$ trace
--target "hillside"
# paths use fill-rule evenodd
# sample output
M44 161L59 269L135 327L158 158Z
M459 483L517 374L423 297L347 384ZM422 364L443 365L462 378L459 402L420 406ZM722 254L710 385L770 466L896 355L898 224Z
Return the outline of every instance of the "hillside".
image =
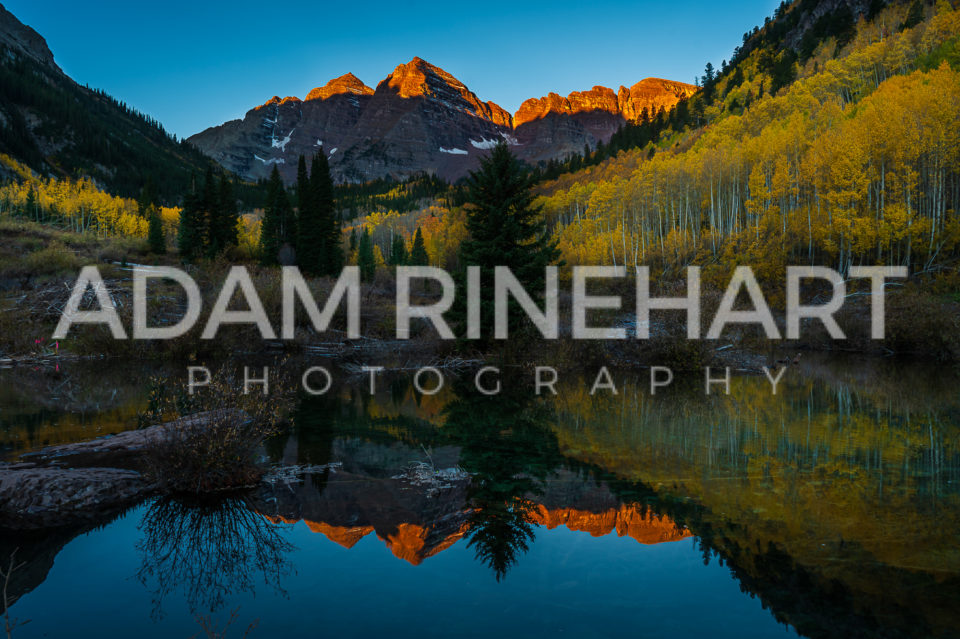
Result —
M175 203L189 187L191 176L211 165L209 160L189 144L166 133L160 124L100 91L81 86L62 72L43 38L0 5L0 153L8 154L43 176L60 177L89 176L111 192L126 196L136 196L150 177L163 200ZM0 165L0 177L12 177L11 167Z
M662 126L643 146L540 185L541 203L554 226L568 263L653 264L669 269L692 263L754 263L773 278L787 262L826 264L845 272L851 265L880 263L909 265L913 271L937 270L953 262L958 250L957 206L960 202L960 83L957 54L960 13L945 1L923 9L917 22L915 3L894 4L876 10L872 20L862 13L850 32L823 31L815 47L801 29L784 27L812 22L796 18L813 5L823 15L833 16L845 3L803 0L778 10L778 19L749 36L720 75L705 79L703 91L688 102L688 120ZM786 46L771 63L771 47ZM796 41L799 53L788 47Z

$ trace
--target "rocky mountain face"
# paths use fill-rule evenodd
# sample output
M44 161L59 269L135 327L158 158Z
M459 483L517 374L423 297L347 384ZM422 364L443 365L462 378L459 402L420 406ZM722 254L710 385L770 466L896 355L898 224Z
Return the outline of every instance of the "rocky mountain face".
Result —
M23 24L0 4L0 42L15 51L43 64L49 65L59 70L54 61L53 55L44 38L31 28Z
M514 125L518 141L523 148L521 156L532 163L566 156L574 152L581 152L587 143L593 149L599 141L607 142L620 126L627 122L635 122L643 116L645 110L652 117L662 108L668 111L679 101L692 95L697 90L694 85L648 77L629 88L621 86L616 93L611 88L596 86L586 92L575 91L565 98L553 93L538 99L530 99L522 103L514 117Z
M227 168L251 179L265 178L276 164L287 181L294 179L299 154L310 155L324 149L336 181L360 182L380 177L402 178L423 171L455 181L477 165L480 155L504 139L520 157L532 163L563 157L608 139L624 122L637 120L645 108L650 114L662 107L668 109L697 90L692 85L650 78L616 92L604 86L562 97L552 93L544 98L526 100L514 116L492 102L484 102L451 74L419 58L398 66L372 90L350 73L309 92L305 99L276 97L235 120L194 135L188 140Z

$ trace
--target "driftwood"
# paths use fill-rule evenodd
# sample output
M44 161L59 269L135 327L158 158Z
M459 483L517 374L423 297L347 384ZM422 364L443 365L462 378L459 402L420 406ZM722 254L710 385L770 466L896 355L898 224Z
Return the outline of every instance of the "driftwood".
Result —
M175 421L79 443L48 447L40 451L23 455L21 463L0 465L0 529L20 530L59 527L93 520L137 502L155 491L156 487L143 474L145 448L153 438L161 437L167 429L200 424L212 416L208 413L201 413Z

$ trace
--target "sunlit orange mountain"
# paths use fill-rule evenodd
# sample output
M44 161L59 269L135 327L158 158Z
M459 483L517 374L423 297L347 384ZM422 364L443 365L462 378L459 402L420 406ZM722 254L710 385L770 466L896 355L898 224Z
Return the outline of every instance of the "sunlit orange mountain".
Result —
M363 181L379 177L403 177L424 171L450 179L457 179L476 166L479 156L500 141L507 141L519 156L533 163L566 156L606 141L623 123L639 119L644 111L652 115L695 93L697 87L679 82L650 78L617 90L599 86L564 97L554 94L525 101L513 116L492 101L483 101L448 72L417 57L399 66L373 89L349 73L310 91L305 98L273 98L247 112L244 118L212 127L189 138L201 150L227 168L251 179L265 177L276 165L287 180L294 179L299 154L309 156L321 150L329 157L334 178L339 181Z

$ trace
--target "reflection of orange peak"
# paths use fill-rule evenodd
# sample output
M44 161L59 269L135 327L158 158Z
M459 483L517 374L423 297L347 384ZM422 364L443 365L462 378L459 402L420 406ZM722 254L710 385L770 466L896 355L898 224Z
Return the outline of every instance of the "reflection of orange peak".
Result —
M303 520L305 525L313 532L322 534L328 539L346 548L351 548L365 536L374 530L373 526L339 526L307 520ZM302 520L287 518L279 515L275 516L263 515L268 520L275 524L296 524Z
M680 540L692 536L689 530L679 528L670 518L649 513L643 514L637 506L625 505L599 513L567 508L549 510L541 505L530 513L530 520L549 529L564 526L573 531L586 532L596 537L607 535L615 530L619 536L627 536L642 544L649 545ZM416 565L450 547L466 535L470 527L465 522L458 530L434 543L429 540L433 528L410 523L399 523L394 533L387 535L376 533L396 557ZM374 526L340 526L319 522L303 520L309 529L344 547L349 549L374 530ZM268 515L267 519L275 523L293 524L300 520Z
M374 530L373 526L366 526L346 527L329 525L321 522L305 521L308 528L313 532L322 534L328 539L347 549L351 548L364 537Z
M573 509L562 509L549 510L541 505L530 514L533 522L552 529L562 525L573 531L583 531L597 537L606 535L615 530L619 536L628 536L642 544L653 544L676 541L691 536L690 531L678 527L670 518L649 513L643 514L637 506L625 505L599 513L595 513Z
M459 530L443 539L440 543L432 547L427 547L427 539L430 529L414 524L403 523L398 525L396 533L385 537L378 535L383 540L394 555L414 565L418 565L424 560L450 547L465 535L468 530L467 524L462 525Z

